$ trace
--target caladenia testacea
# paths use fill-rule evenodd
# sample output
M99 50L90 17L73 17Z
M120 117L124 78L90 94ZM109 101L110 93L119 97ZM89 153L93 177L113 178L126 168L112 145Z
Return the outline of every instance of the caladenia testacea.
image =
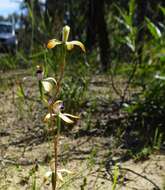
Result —
M85 54L85 48L83 44L79 41L73 40L75 41L68 41L70 31L70 27L68 26L64 26L62 32L62 40L52 39L48 41L47 48L50 49L54 48L57 46L61 46L62 50L62 61L60 65L59 76L57 72L57 79L50 77L45 78L43 70L44 70L41 66L37 66L37 72L36 72L39 83L40 96L42 100L46 105L48 112L44 118L44 122L49 123L52 130L56 129L56 132L53 139L54 149L54 155L53 168L51 162L51 170L46 173L45 176L45 180L47 180L50 176L51 178L52 186L52 190L56 190L57 186L57 179L63 180L62 173L72 173L68 170L64 169L60 169L59 170L57 161L58 155L58 149L59 139L61 127L61 120L69 124L73 124L75 120L79 119L79 116L71 115L73 114L65 113L63 112L64 108L63 101L58 99L62 85L62 81L64 76L64 72L66 64L66 51L71 50L76 46L80 47L80 48Z
M70 41L68 41L69 36L70 32L70 27L67 25L63 27L62 32L62 39L61 41L57 39L52 39L48 41L47 46L48 49L57 48L55 47L60 46L62 49L62 63L60 65L60 70L59 77L57 81L56 96L60 93L60 87L62 79L63 79L64 73L66 62L66 53L67 49L68 51L72 50L75 46L79 47L84 53L86 52L85 47L82 42L76 40Z
M48 41L47 48L50 49L51 49L59 45L63 45L68 49L66 50L71 50L75 47L73 46L77 46L80 47L83 52L86 52L85 48L82 42L76 40L70 41L68 41L70 31L70 27L66 25L66 26L63 27L62 34L62 41L56 39L52 39Z

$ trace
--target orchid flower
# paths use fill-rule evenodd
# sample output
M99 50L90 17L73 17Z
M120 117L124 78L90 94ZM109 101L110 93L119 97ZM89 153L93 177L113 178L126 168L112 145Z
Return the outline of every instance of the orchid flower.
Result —
M59 45L65 44L64 45L66 46L67 50L71 50L75 47L73 46L77 46L80 47L83 52L86 52L85 48L82 42L76 40L70 41L68 41L70 31L70 27L67 25L63 27L62 34L62 41L60 41L56 39L52 39L48 41L47 48L50 49L51 49Z
M52 114L49 113L45 116L44 121L45 122L49 121L51 118L51 117L55 117L59 116L61 119L67 123L71 124L75 122L71 119L73 118L74 119L79 119L79 117L77 116L72 115L67 113L63 113L61 112L63 108L64 108L63 103L61 100L57 100L56 102L51 105L52 110Z

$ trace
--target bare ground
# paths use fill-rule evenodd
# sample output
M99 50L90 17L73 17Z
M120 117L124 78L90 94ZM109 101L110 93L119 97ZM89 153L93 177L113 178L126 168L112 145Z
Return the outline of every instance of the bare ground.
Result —
M123 160L122 158L126 151L120 147L115 148L116 140L112 135L105 135L105 131L101 129L97 129L87 126L86 122L93 126L100 121L100 127L106 125L108 120L115 117L112 113L110 106L106 107L106 114L104 113L105 105L109 99L108 95L111 91L109 82L104 76L98 75L91 82L89 89L91 94L96 96L97 112L90 117L90 121L87 119L88 113L83 109L81 114L82 118L74 127L70 126L62 126L68 130L62 132L59 148L59 157L60 163L58 167L70 170L73 174L65 175L63 182L59 181L58 185L58 189L62 189L73 190L77 189L86 190L109 190L113 189L114 172L118 172L118 182L116 189L144 190L163 189L163 184L165 187L165 156L164 152L156 152L152 155L147 160L135 163L134 160ZM26 72L18 71L7 74L1 72L0 104L0 180L0 189L5 190L31 190L34 177L32 173L34 167L37 168L36 174L37 188L44 190L51 189L50 181L43 183L43 177L46 172L50 170L49 164L53 153L51 140L52 136L48 128L44 125L42 121L45 114L46 110L37 99L39 95L37 90L36 79L25 73ZM17 93L17 88L16 79L25 77L26 93L38 101L25 100L19 99ZM92 104L88 101L88 108ZM88 131L84 130L89 127ZM117 163L118 167L114 167Z

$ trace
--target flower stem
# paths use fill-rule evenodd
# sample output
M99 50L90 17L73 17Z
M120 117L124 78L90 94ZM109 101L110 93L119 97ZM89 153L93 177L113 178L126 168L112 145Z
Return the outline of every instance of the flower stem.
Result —
M54 136L54 143L53 141L54 145L54 171L52 177L52 190L56 190L57 182L57 166L58 150L58 144L60 132L61 126L61 119L58 114L57 117L57 134L58 135ZM62 64L60 68L60 74L59 78L57 82L56 95L55 93L54 100L55 100L60 91L61 84L64 74L64 70L66 62L66 48L67 47L63 46L63 60ZM50 113L51 117L51 126L53 130L53 124L52 113L52 109ZM54 103L54 101L51 102Z
M52 175L51 179L52 185L52 190L56 190L56 181L55 172L52 171ZM54 124L52 114L52 110L50 105L49 109L50 117L50 125L52 132L54 128ZM54 135L54 148L55 146L55 140L56 140ZM54 155L54 157L55 157L55 156Z
M55 158L54 165L54 173L53 171L54 175L51 177L55 178L53 180L53 185L52 183L53 190L56 190L57 182L57 159L58 155L57 150L58 152L57 147L58 138L56 135L54 138L54 160Z
M63 55L63 60L62 64L60 68L60 74L59 78L57 82L56 94L55 97L59 94L62 80L64 75L64 71L66 63L66 48L67 47L63 46L63 50L62 55L63 53L62 57Z
M57 161L58 157L58 144L60 132L61 126L61 120L59 116L57 116L57 134L54 138L54 160L55 158L54 165L54 170L53 174L55 175L52 175L52 189L55 190L56 190L57 182L57 169L58 159Z

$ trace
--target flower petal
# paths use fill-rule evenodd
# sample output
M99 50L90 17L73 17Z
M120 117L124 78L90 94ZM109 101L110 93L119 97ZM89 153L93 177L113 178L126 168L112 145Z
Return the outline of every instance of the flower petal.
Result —
M60 181L61 179L62 183L64 180L62 176L61 172L58 172L57 170L57 175Z
M56 114L53 114L48 113L44 118L44 122L48 122L50 120L51 116L51 114L53 118L54 116L55 118Z
M62 172L70 174L74 173L66 169L60 169L59 168L58 172L64 173Z
M61 109L63 106L63 102L61 100L57 100L52 106L53 111L56 115L57 114L61 111Z
M67 113L63 113L63 115L76 119L80 119L80 117L78 116L72 115Z
M50 82L46 81L42 81L42 83L43 87L46 92L50 92L52 90L53 86Z
M75 122L73 121L68 117L62 113L60 111L59 116L60 118L67 123L71 124Z
M73 49L74 47L74 45L69 42L64 43L66 44L67 50L69 50L69 51Z
M47 81L53 81L57 86L57 82L53 77L50 77L43 79Z
M51 175L52 177L52 171L47 171L44 176L44 183L48 180Z
M52 90L53 86L53 85L57 85L57 83L55 79L51 77L49 77L42 80L42 84L44 88L44 89L46 92L50 92Z
M63 27L62 34L62 40L63 42L67 42L68 40L69 35L70 31L70 27L67 25Z
M51 39L53 40L49 40L47 46L48 49L51 49L58 45L62 44L62 42L56 39Z
M80 47L83 52L86 52L85 47L82 42L78 41L69 41L71 42L66 42L67 49L69 50L73 49L73 48L75 45Z

